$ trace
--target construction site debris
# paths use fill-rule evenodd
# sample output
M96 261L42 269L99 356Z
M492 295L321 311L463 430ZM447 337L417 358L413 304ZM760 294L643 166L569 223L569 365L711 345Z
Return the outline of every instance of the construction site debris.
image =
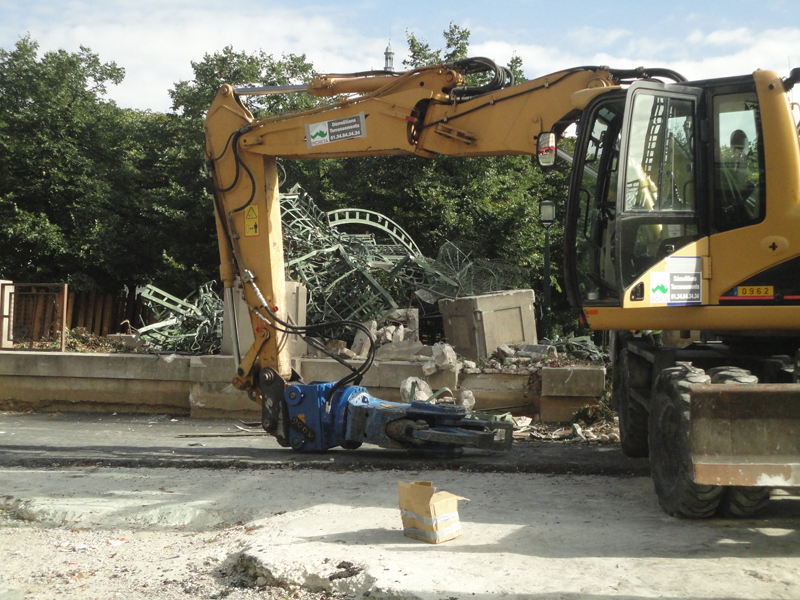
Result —
M432 388L425 380L415 377L409 377L401 382L400 389L400 394L402 402L409 403L413 401L429 401L434 394Z
M456 405L462 406L468 411L472 411L474 408L476 400L475 399L474 394L471 390L465 389L460 391L459 395L456 401Z
M351 350L360 358L366 358L370 345L370 337L375 340L377 332L377 322L374 320L370 320L361 324L370 331L369 337L365 331L357 330L354 340L351 346Z
M435 305L440 298L454 298L529 285L530 274L527 270L495 261L472 259L449 241L441 246L435 259L424 257L413 240L396 222L376 212L362 209L344 209L324 213L300 186L296 185L280 198L287 275L292 279L304 283L311 292L306 314L309 323L340 320L365 321L399 309L400 302L415 296L427 305ZM396 290L397 300L386 288L390 286ZM342 231L345 227L359 232L349 233Z
M459 364L456 353L452 346L443 342L439 342L432 347L432 355L437 368L442 371L458 371L459 367Z
M149 323L143 322L137 329L139 338L146 343L148 349L159 351L184 352L195 354L217 354L221 343L224 308L223 301L214 290L214 281L201 285L197 292L182 300L149 284L139 291L139 295L154 317L155 322Z
M510 358L516 355L516 350L512 348L506 344L500 344L497 348L497 352L501 357L506 358Z

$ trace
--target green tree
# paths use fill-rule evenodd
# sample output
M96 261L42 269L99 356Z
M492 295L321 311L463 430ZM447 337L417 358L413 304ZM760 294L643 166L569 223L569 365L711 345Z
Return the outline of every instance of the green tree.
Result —
M136 115L119 110L113 103L102 99L108 84L118 84L125 72L114 63L101 63L98 57L82 46L78 53L48 52L37 59L38 44L27 36L18 41L13 50L0 49L0 158L3 165L0 187L0 277L32 281L68 281L79 288L110 286L116 278L115 249L119 235L117 225L127 226L130 215L125 199L134 189L130 157L138 151L129 139Z

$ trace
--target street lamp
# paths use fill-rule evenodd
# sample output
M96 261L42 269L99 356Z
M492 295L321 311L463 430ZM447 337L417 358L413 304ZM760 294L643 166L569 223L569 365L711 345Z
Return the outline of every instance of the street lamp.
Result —
M554 202L546 200L540 202L539 211L540 220L545 229L544 263L543 282L543 318L542 337L549 339L551 334L551 294L550 271L550 251L549 230L555 220L556 207Z

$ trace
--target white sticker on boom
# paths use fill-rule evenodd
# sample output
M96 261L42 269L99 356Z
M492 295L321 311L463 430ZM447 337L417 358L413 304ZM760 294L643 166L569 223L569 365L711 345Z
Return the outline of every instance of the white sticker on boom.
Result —
M366 131L365 115L363 111L356 115L349 117L312 124L306 124L306 138L308 150L318 145L351 139L360 137L367 138Z

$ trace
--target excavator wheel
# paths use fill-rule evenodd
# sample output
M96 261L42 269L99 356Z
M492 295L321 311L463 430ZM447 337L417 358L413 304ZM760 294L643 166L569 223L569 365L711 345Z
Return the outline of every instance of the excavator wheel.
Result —
M761 511L769 504L771 488L763 487L746 487L732 486L726 488L725 493L719 505L719 512L720 516L742 518L749 518L754 516Z
M660 505L669 515L690 519L708 518L714 515L726 490L723 486L702 485L694 482L692 475L689 439L689 407L690 395L689 384L710 383L710 378L702 370L684 364L662 370L654 387L651 401L649 425L649 443L651 472Z
M754 516L768 505L772 488L764 487L749 487L731 486L726 488L719 505L718 514L724 517L749 518ZM758 383L758 378L750 373L750 371L737 367L728 367L724 366L710 369L706 372L711 378L711 382L717 384L733 384L750 385Z
M649 452L648 443L648 411L643 405L631 397L630 390L638 375L631 372L631 368L629 351L623 348L619 353L614 369L612 396L618 413L621 448L624 454L629 457L636 458L647 457Z

